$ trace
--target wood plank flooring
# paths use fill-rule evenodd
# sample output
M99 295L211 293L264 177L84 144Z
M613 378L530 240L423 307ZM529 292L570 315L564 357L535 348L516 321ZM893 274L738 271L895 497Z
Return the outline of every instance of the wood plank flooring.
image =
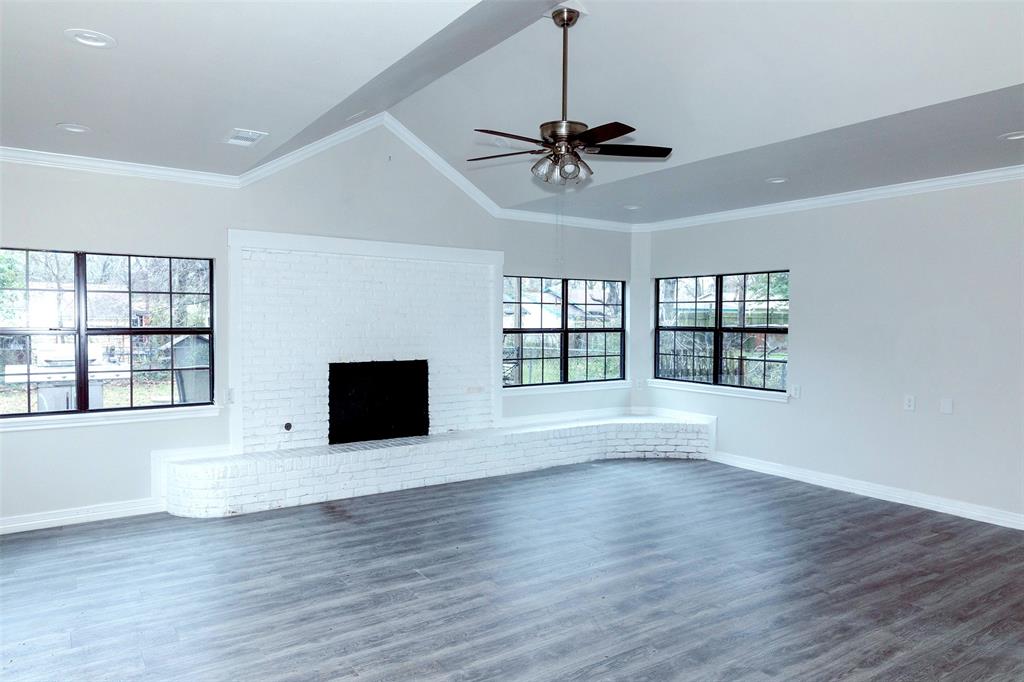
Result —
M215 520L180 519L161 514L17 534L0 539L0 679L13 680L624 680L1024 680L1024 533L700 461L613 460Z

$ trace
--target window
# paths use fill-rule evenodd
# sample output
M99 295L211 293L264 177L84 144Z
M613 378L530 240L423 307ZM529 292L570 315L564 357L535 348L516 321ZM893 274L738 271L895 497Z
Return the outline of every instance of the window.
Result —
M212 260L11 249L0 249L0 417L213 403Z
M655 377L664 379L777 391L786 391L788 351L789 294L789 271L656 279L657 321L655 351Z
M503 310L503 385L512 386L618 380L624 378L624 282L616 281L508 276L504 279Z

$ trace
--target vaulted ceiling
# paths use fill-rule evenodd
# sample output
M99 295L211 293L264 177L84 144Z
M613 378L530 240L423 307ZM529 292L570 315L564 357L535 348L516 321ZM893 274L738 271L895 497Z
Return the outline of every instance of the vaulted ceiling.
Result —
M668 2L585 0L585 15L571 31L569 115L591 126L618 120L638 128L625 142L671 146L675 152L665 161L593 159L594 178L585 185L565 188L546 185L529 175L530 156L469 164L463 159L529 147L472 132L482 126L535 137L539 123L559 117L561 35L546 16L551 0L375 2L3 2L0 143L4 146L236 175L386 109L499 206L563 215L642 223L1024 163L1024 143L998 139L1005 132L1024 129L1024 4L1017 2ZM114 34L117 49L97 50L74 44L61 34L73 26ZM268 131L271 136L250 149L220 142L233 126ZM64 120L89 125L93 133L75 136L53 127ZM772 175L789 179L780 185L763 182Z

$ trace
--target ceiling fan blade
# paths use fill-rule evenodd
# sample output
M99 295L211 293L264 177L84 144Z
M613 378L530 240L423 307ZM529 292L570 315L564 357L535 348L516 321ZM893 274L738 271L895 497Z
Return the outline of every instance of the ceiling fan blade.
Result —
M665 158L672 152L672 148L640 145L609 144L611 145L596 145L584 147L582 151L588 154L611 156L636 157L649 158Z
M619 122L611 122L586 130L574 139L586 145L592 145L623 136L635 131L635 128Z
M477 132L523 141L543 146L550 146L550 143L541 140L504 132L486 129L473 129Z
M549 153L544 148L539 150L531 150L499 154L468 159L467 162L484 160L498 158L528 154L538 154Z

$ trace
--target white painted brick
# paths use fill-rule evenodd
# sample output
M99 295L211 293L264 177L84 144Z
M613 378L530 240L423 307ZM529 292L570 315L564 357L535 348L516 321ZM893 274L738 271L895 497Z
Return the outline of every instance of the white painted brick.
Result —
M246 452L325 445L327 441L328 364L332 362L407 359L428 359L431 433L493 426L491 391L467 394L469 386L490 386L493 377L492 336L489 323L493 310L494 273L491 266L254 249L242 253L242 354L243 448ZM290 433L283 430L285 421L294 424Z
M660 458L704 458L710 453L709 425L638 418L634 421L608 421L599 425L518 431L487 429L461 434L440 434L422 438L259 452L228 457L166 462L168 512L183 516L208 517L225 516L422 486L525 471L578 462L623 457ZM697 437L684 436L692 431Z

